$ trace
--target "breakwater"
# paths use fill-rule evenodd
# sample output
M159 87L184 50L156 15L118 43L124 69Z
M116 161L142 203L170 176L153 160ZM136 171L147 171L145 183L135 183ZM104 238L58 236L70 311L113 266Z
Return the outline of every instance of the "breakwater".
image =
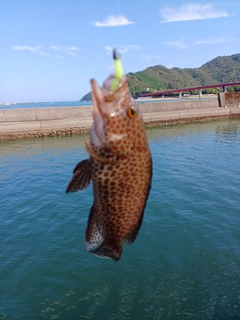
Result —
M6 109L0 110L0 139L22 138L72 134L77 133L88 132L92 123L92 107L84 107L65 107L18 109ZM235 107L225 107L226 101L224 93L220 93L217 99L180 101L175 102L171 101L161 102L150 102L140 105L143 114L143 118L146 126L151 126L178 123L201 121L216 119L236 117L240 117L240 109Z

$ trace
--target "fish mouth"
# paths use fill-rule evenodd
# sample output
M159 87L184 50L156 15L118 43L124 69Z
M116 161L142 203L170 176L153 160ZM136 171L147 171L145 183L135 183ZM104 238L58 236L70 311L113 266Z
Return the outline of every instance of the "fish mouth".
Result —
M111 90L111 86L113 81L116 77L115 75L110 75L104 82L102 87L100 87L95 79L91 79L90 81L92 89L93 113L93 125L91 130L93 139L95 135L95 143L96 141L96 136L99 143L96 144L104 143L104 128L105 124L109 121L109 119L113 117L124 108L124 103L129 93L128 88L127 77L123 76L116 89Z
M113 116L121 107L122 103L126 96L128 92L128 87L127 80L125 76L123 76L116 89L111 90L111 86L114 79L116 79L116 76L112 74L103 82L103 87L99 87L99 86L95 79L91 79L90 81L92 89L93 111L93 117L95 121L95 117L99 113L103 119L108 118L106 117Z

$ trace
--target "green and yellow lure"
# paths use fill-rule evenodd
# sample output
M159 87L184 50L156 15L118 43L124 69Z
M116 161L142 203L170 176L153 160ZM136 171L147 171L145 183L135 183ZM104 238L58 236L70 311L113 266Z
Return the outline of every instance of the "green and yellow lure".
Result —
M121 79L123 75L123 69L122 64L120 59L120 55L116 49L114 49L113 52L113 56L115 68L115 74L116 76L112 83L111 88L111 90L115 90L121 80Z

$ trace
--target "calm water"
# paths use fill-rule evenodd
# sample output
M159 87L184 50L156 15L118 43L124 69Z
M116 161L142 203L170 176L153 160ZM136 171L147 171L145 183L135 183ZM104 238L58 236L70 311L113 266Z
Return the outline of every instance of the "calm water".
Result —
M154 162L154 172L152 188L141 231L135 243L129 246L124 245L122 259L117 263L107 259L101 259L85 251L84 244L84 232L92 199L91 188L75 194L65 194L65 189L76 163L87 156L83 146L83 136L6 141L0 143L0 269L0 319L155 319L240 319L240 164L240 121L233 120L148 129L149 140Z
M0 104L0 109L13 109L24 108L22 109L31 108L36 108L55 107L65 107L72 106L70 107L77 106L92 106L92 102L90 100L89 102L85 101L84 102L78 101L58 101L56 102L34 102L26 103L6 104ZM139 99L136 101L140 104L141 104L149 102L167 102L173 101L175 102L179 101L196 100L196 98L187 98L181 97L183 98L163 99ZM202 97L202 100L217 99L216 96L209 97L209 96L206 98Z
M22 109L29 108L36 108L55 107L80 106L91 106L92 102L71 101L58 101L56 102L37 102L23 103L19 103L7 105L0 105L0 109L9 109L24 108Z

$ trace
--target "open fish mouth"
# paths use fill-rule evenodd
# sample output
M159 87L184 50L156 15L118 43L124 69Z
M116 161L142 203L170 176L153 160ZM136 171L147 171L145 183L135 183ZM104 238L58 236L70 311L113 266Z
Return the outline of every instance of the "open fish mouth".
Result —
M99 87L99 86L95 79L91 79L90 81L92 89L93 111L93 118L99 113L103 119L107 117L112 116L121 108L125 99L128 94L128 86L126 77L124 76L119 83L116 89L111 90L111 85L114 79L115 79L115 75L111 75L103 82L103 87Z
M114 79L115 79L115 75L110 75L104 82L102 87L100 87L95 79L91 79L90 81L92 89L93 113L93 125L91 131L91 140L96 142L98 141L97 145L105 143L104 129L111 119L116 116L122 112L126 104L126 102L129 97L129 93L127 79L124 75L115 90L111 90L111 85Z

